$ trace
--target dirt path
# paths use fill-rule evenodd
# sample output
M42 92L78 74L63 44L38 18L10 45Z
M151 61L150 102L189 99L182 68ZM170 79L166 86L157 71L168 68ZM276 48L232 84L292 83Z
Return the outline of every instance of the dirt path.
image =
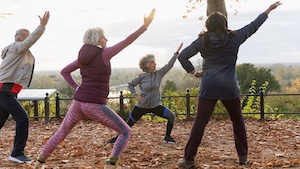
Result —
M211 120L207 127L202 143L198 149L198 153L196 159L197 168L206 169L221 169L246 168L253 169L276 168L300 168L300 121L287 120L269 121L264 122L248 119L246 121L249 146L249 157L250 163L247 167L242 167L236 164L237 156L234 146L231 122L228 120ZM154 168L155 169L177 169L176 161L182 157L184 149L193 121L177 121L172 134L177 141L175 145L161 143L165 132L165 122L158 123L143 121L139 121L133 128L133 133L128 145L119 162L119 168L142 169ZM46 163L46 169L92 169L103 168L103 163L110 153L112 146L107 144L108 140L115 135L115 132L89 120L85 120L78 124L71 133L59 146L53 153ZM59 126L61 120L52 120L48 125L42 122L31 121L30 134L27 145L26 154L34 159L36 159L44 143L56 130ZM16 164L7 160L12 146L14 134L14 121L8 121L3 128L0 134L0 169L20 168L28 169L33 167L34 163L30 164Z

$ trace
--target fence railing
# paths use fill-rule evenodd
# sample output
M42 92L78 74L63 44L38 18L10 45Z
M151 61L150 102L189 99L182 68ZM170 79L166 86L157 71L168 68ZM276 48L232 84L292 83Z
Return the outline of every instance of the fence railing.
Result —
M44 99L32 101L33 105L29 104L26 108L32 109L29 117L33 118L36 120L43 118L45 119L45 122L48 122L50 118L57 118L65 115L68 109L72 98L60 98L59 93L56 93L55 97L50 98L47 92ZM296 112L265 112L265 97L288 96L300 96L300 94L264 94L262 90L257 94L244 94L240 96L245 97L251 97L249 96L259 97L259 112L249 112L247 113L243 112L243 114L259 115L261 120L265 120L266 115L274 114L295 114L300 115L300 110ZM189 90L187 89L185 95L181 96L162 96L162 100L169 99L184 99L185 103L183 107L180 107L181 110L176 111L176 115L185 116L186 119L191 119L194 114L195 114L195 110L191 111L191 106L195 107L197 104L197 96L191 95ZM126 105L129 100L134 98L132 96L128 97L124 96L121 90L119 97L110 97L109 100L112 101L114 105L119 104L116 108L119 115L124 118L127 118L125 112L126 111L131 111L132 107L126 109ZM222 113L217 113L217 115L228 115L224 112ZM27 102L31 100L22 100L19 102ZM166 105L168 108L172 108L172 105ZM192 99L196 100L193 102L190 100ZM69 103L65 103L67 100ZM50 107L52 108L50 111Z

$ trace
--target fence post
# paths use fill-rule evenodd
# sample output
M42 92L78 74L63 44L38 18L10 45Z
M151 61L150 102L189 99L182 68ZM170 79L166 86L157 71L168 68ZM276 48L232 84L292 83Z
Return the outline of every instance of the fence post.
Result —
M125 118L124 115L125 117L124 112L124 100L123 91L120 91L120 96L119 101L120 105L119 103L120 107L120 113L122 118L124 119Z
M56 118L59 118L60 116L60 99L59 94L57 91L55 99L56 111Z
M38 102L36 99L34 102L33 100L34 106L34 119L37 120L39 119L38 108Z
M186 89L186 108L187 120L190 120L191 119L190 108L190 90L188 89Z
M264 96L263 89L264 88L260 87L260 119L264 121L265 117L263 116L265 116L264 107Z
M45 105L45 122L48 123L49 121L49 93L46 93L46 96L44 101Z

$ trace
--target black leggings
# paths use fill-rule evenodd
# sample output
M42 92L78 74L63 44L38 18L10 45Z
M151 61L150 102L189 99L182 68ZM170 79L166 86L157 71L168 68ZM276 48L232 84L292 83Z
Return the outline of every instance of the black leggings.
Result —
M172 129L174 124L175 118L175 114L172 112L167 108L161 105L158 106L154 108L148 109L144 108L140 108L136 106L133 109L130 115L129 116L129 120L128 118L127 124L131 127L144 115L148 113L152 113L160 117L164 118L168 120L166 132L166 136L170 136L171 134Z

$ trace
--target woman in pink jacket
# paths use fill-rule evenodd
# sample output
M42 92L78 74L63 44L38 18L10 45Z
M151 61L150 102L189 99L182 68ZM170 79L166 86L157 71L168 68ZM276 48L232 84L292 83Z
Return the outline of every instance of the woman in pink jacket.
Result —
M61 73L65 79L76 91L74 95L72 104L67 113L60 127L44 146L42 151L35 165L35 169L39 169L46 160L58 145L70 132L75 125L81 120L87 117L93 119L103 125L118 132L119 136L113 148L111 155L106 162L105 168L115 168L119 157L125 148L131 135L131 129L122 118L109 107L106 104L107 97L109 93L109 81L111 73L110 59L117 54L138 38L141 34L145 32L152 21L155 13L155 9L153 9L148 17L145 16L143 25L124 40L111 47L106 47L107 40L102 29L98 27L96 28L88 29L85 33L83 40L84 45L81 48L77 59L62 69ZM72 78L71 73L79 68L82 79L82 83L79 85Z

